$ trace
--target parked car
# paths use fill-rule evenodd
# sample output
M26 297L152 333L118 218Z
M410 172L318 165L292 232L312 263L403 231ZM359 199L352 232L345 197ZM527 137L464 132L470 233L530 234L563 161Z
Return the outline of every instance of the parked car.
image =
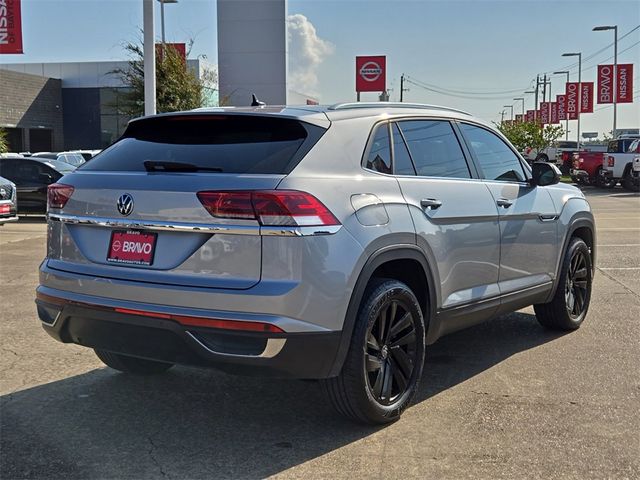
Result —
M10 180L16 185L17 199L17 209L19 214L30 213L45 213L47 204L47 187L59 180L64 175L73 171L74 167L64 162L42 158L37 159L32 157L23 158L0 158L0 175Z
M67 163L76 167L82 165L85 161L84 157L80 153L74 152L40 152L32 154L30 158L44 158L58 161Z
M525 159L530 162L535 161L540 161L557 163L561 161L563 151L564 152L573 152L578 150L578 145L576 141L557 141L552 145L543 150L539 151L529 148L525 150Z
M14 183L7 179L0 176L0 227L5 223L18 220L17 214L16 191L16 187Z
M75 153L79 154L83 157L85 161L88 161L96 155L102 151L99 149L94 149L92 150L74 150L69 153Z
M607 154L607 159L603 166L601 173L604 182L620 182L623 187L627 190L634 191L640 191L640 183L637 176L634 173L634 159L640 155L640 137L637 136L633 137L629 136L627 137L610 142L610 153Z
M220 368L232 372L319 380L338 412L360 422L385 423L397 419L413 398L422 374L426 345L451 332L533 304L540 324L553 329L572 330L581 326L589 306L596 251L594 218L584 196L578 188L560 183L556 166L538 161L530 168L508 141L491 126L466 113L441 107L376 102L297 108L269 107L203 110L133 119L118 142L49 188L49 228L47 258L42 262L36 304L44 329L57 340L91 347L105 364L120 371L141 374L161 373L178 363Z

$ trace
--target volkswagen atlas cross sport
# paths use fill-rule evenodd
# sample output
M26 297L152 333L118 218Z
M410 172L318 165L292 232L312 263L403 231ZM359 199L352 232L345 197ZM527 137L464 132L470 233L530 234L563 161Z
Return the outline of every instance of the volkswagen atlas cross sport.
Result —
M434 106L378 103L323 106L210 109L153 116L131 121L122 137L99 155L48 188L48 255L42 264L36 302L43 328L57 340L91 347L106 365L126 373L149 374L164 372L176 364L197 365L256 375L318 379L339 413L361 422L382 423L397 419L416 393L425 358L425 346L454 331L533 304L542 326L570 331L581 326L589 306L595 256L595 223L588 203L578 188L560 184L557 168L545 162L529 166L499 131L464 112Z

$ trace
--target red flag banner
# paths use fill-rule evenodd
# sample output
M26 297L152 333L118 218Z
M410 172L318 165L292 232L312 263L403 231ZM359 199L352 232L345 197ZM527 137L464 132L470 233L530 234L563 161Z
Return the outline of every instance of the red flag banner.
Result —
M550 122L550 106L551 102L541 102L540 107L540 122L543 124L549 124Z
M0 0L0 54L19 54L23 53L23 47L21 21L21 0Z
M613 65L598 65L597 76L597 104L608 104L613 103L613 87L614 77L613 72L614 70Z
M566 95L557 95L556 99L557 105L557 110L558 120L567 120L566 103Z
M558 114L558 103L556 102L551 102L550 105L550 123L553 124L557 124L559 123Z
M525 118L526 122L530 123L535 121L535 110L528 110L526 113Z
M583 113L593 113L593 100L594 82L582 82L580 92L581 97L580 112Z
M522 123L523 121L524 115L522 114L516 114L516 120L515 118L516 123Z
M616 95L617 103L633 103L633 64L618 64L616 71L617 76Z
M580 90L578 82L567 82L566 85L566 105L567 119L574 120L578 118L579 110L579 90Z

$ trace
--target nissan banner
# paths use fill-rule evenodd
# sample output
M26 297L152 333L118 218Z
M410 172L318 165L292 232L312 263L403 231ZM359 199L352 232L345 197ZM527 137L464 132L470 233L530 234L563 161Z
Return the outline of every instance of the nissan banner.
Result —
M540 121L543 125L545 124L549 124L550 122L550 106L551 102L541 102L540 105Z
M558 120L567 120L566 103L566 95L557 95L556 98L557 106L557 110Z
M531 123L535 121L535 110L527 110L525 117L526 121L526 122Z
M614 77L613 72L614 70L613 65L598 65L597 72L597 104L608 104L613 103L613 82Z
M386 56L358 56L356 59L356 92L384 92L386 89Z
M578 82L567 82L566 85L566 105L567 119L571 120L575 120L578 118L579 110L579 90L580 90Z
M616 69L617 77L616 93L617 103L633 103L633 64L619 64Z
M580 107L580 113L593 113L593 96L594 82L582 82L581 87L580 94L581 98Z
M23 48L21 22L21 0L0 0L0 54L19 54L23 53Z
M559 123L558 114L558 103L556 102L551 102L550 105L550 123L553 124L557 124Z

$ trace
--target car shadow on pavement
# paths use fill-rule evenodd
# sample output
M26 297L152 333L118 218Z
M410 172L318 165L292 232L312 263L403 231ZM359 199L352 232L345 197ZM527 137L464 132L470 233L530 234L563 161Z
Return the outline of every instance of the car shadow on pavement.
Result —
M231 376L215 371L178 367L163 375L152 377L132 377L104 368L1 397L0 478L217 478L262 478L282 471L369 436L380 429L350 423L335 415L324 399L317 382L290 381ZM422 385L416 401L421 402L478 374L517 353L548 342L559 337L540 328L532 314L515 313L446 337L430 347Z

